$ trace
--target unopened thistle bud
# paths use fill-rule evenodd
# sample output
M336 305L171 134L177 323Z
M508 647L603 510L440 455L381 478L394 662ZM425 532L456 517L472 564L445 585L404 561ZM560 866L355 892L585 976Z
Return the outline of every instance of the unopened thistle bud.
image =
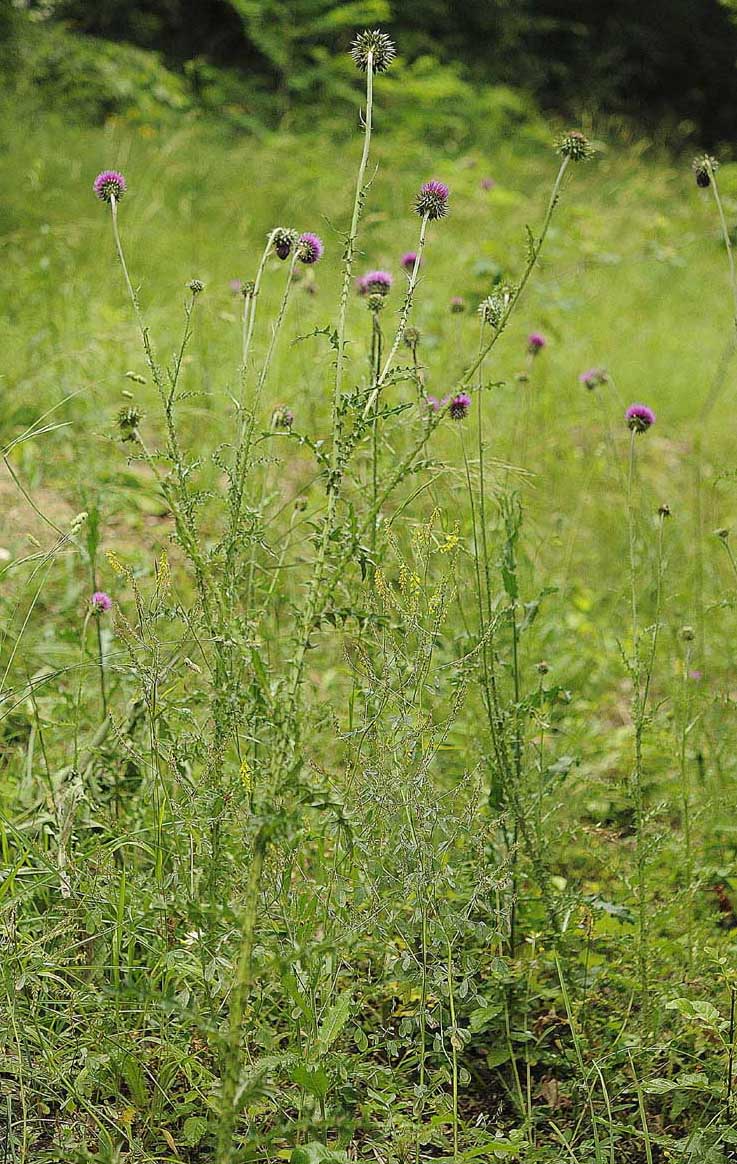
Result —
M118 201L123 197L127 189L126 180L120 172L109 170L99 173L93 184L93 191L100 200L110 203L114 197Z
M297 231L292 229L279 227L274 230L272 234L272 241L276 255L281 260L286 260L299 241L299 235Z
M502 286L497 289L480 303L478 311L484 323L494 328L498 328L506 314L513 295L513 289L508 286Z
M191 279L187 285L193 296L199 295L204 289L204 283L198 279Z
M371 68L374 73L386 71L390 66L396 56L396 48L390 37L379 29L365 30L357 35L352 44L350 52L354 62L361 71L366 72Z
M697 185L701 188L708 188L711 183L711 179L719 167L719 163L717 159L707 154L703 154L695 158L692 163L692 167Z
M423 184L416 198L415 211L421 217L426 217L431 220L436 220L445 216L448 212L449 187L439 180L431 180Z
M242 282L240 292L244 298L251 298L255 292L255 282L251 280Z
M561 155L568 158L572 161L577 162L588 160L594 155L594 148L584 134L576 130L570 130L559 138L556 143L557 152Z
M383 293L373 292L367 296L367 305L369 310L374 313L377 313L384 309L385 301L385 297Z
M117 425L122 441L135 441L138 436L138 429L143 418L143 414L137 406L133 405L124 408L119 411L117 418Z
M271 420L272 426L276 429L291 430L294 420L294 415L291 409L284 405L279 405L273 411Z
M548 674L550 670L550 666L548 662L544 660L542 660L536 664L536 669L540 675Z

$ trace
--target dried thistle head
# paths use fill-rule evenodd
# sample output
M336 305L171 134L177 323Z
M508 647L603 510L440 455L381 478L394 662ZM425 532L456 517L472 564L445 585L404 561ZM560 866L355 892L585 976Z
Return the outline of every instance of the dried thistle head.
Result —
M379 29L365 30L357 35L352 44L350 52L355 64L361 71L366 72L371 68L374 73L386 71L390 66L396 56L396 48L390 37Z

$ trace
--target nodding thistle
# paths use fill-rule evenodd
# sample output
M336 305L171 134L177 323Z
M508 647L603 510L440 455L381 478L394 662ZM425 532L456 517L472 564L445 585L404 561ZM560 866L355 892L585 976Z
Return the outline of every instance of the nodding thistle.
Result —
M641 404L633 404L627 408L625 415L626 420L629 428L636 433L644 433L655 423L656 417L652 409L645 405Z
M421 217L426 217L430 220L436 220L445 216L448 212L449 187L444 183L437 180L430 180L422 185L415 202L415 211Z
M457 314L464 313L466 309L466 300L461 296L453 296L450 301L450 310L452 314Z
M366 72L371 68L374 73L386 71L392 63L396 56L396 48L390 37L379 29L365 30L357 35L352 44L350 52L354 62L361 71Z
M357 279L357 289L360 295L378 296L383 297L389 294L393 284L393 278L390 273L382 270L376 270L367 273Z
M323 255L324 250L324 246L321 239L315 234L311 232L305 232L299 236L298 244L297 257L299 261L305 264L310 265L317 263Z
M570 130L561 136L556 143L556 149L559 154L575 162L589 160L595 153L594 147L584 134L576 130Z
M719 163L717 159L706 153L695 158L692 163L692 168L695 178L697 186L701 188L707 188L710 186L712 177L716 172L719 167Z
M143 418L143 414L137 406L133 405L122 408L117 415L117 425L122 441L134 441L138 439L138 429Z
M291 409L285 405L278 405L273 411L271 421L273 429L291 430L294 421L294 415Z
M204 289L204 283L198 279L193 279L188 282L187 286L193 296L199 295Z
M99 173L93 184L93 191L100 200L110 203L114 197L118 201L123 197L127 190L127 185L124 176L119 172L111 170L106 170Z
M299 241L299 234L295 229L279 227L274 230L272 234L272 240L275 252L277 256L280 260L286 260Z

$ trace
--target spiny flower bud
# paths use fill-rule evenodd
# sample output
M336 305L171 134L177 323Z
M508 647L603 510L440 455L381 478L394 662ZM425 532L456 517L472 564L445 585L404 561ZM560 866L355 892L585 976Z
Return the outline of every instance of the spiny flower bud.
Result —
M681 628L680 634L683 641L689 642L695 640L695 632L693 627L689 625L686 625Z
M375 313L377 313L383 309L385 305L385 297L383 293L373 292L367 296L367 305L369 310Z
M671 516L671 511L670 506L666 503L662 503L658 508L657 512L660 517L665 518Z
M247 280L242 283L240 291L244 298L251 298L255 292L255 282L252 280Z
M692 167L697 185L701 188L707 188L710 186L712 177L716 172L719 167L719 163L717 159L706 153L695 158L692 163Z
M295 229L279 227L274 230L272 234L272 241L276 255L281 260L286 260L299 241L299 234Z
M498 328L506 313L513 295L513 288L505 285L497 289L480 303L478 311L484 323L494 328Z
M436 220L445 216L448 212L449 187L444 183L437 180L431 180L423 184L416 198L415 207L416 213L422 217L426 217L430 220Z
M204 283L198 279L191 279L187 285L193 296L199 295L204 289Z
M593 146L582 132L575 130L570 130L559 138L556 143L557 152L575 162L584 161L593 157L595 151Z
M93 184L93 191L100 200L110 203L114 197L118 201L123 197L127 189L126 181L123 175L119 172L111 170L106 170L99 173Z
M390 37L379 29L365 30L357 35L352 44L350 52L354 62L361 71L367 72L370 67L374 73L386 71L390 66L396 56L396 48Z
M119 412L117 418L117 424L121 437L122 441L133 441L137 439L137 431L143 418L143 414L137 406L133 405L122 408Z
M285 405L278 405L273 411L271 420L272 426L276 429L283 429L290 430L294 421L294 415L291 409Z

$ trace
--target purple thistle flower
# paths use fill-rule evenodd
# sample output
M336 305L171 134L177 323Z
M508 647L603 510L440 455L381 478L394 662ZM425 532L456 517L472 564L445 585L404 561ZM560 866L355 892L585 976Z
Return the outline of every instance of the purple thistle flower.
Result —
M493 188L496 184L495 180L490 177L485 177L481 179L480 185L481 189L487 191Z
M435 395L425 395L425 403L429 411L436 413L447 403L447 397L440 401Z
M450 301L450 311L454 314L464 313L466 309L466 300L461 296L453 296Z
M242 280L238 278L234 278L229 281L229 287L232 293L237 296L241 293L243 284L242 285Z
M538 332L533 332L528 337L527 341L529 354L535 356L546 346L547 342L544 336Z
M301 262L305 264L310 265L317 263L323 255L324 247L322 240L315 234L311 232L305 232L300 235L298 246L298 257Z
M655 422L656 416L652 409L645 405L636 403L628 407L625 414L625 418L630 429L636 433L645 433Z
M400 261L402 266L406 271L410 272L413 270L417 257L417 253L413 251L411 252L406 252L402 257Z
M459 393L453 396L449 403L449 413L452 419L456 420L460 420L465 418L471 406L471 397L465 393Z
M126 192L127 186L124 176L119 172L112 170L103 170L96 178L93 184L93 191L100 200L110 203L114 197L118 202Z
M415 209L417 214L430 220L436 220L445 216L448 211L449 187L444 183L437 180L431 180L423 184L416 198Z
M693 669L688 671L688 678L693 681L698 682L703 678L703 673L699 670Z
M91 595L90 604L93 614L100 615L110 610L112 606L112 599L106 592L100 591L96 591Z
M377 270L366 273L357 280L360 294L376 294L382 296L387 296L393 284L393 278L390 273L382 270Z
M593 367L579 374L578 379L587 389L591 390L608 382L608 375L606 369L602 368Z

